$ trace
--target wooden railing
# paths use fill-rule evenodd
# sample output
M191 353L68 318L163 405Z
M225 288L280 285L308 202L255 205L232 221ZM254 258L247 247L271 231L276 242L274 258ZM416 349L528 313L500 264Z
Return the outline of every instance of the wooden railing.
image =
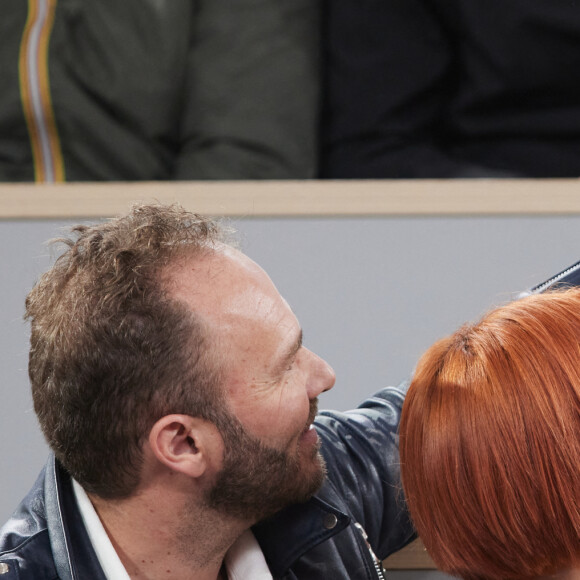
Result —
M576 179L511 180L472 179L464 180L301 181L222 182L180 182L72 183L60 185L0 184L0 219L50 219L111 216L125 211L133 201L177 202L199 213L214 215L258 217L324 216L337 217L359 216L446 215L549 215L580 213L580 181Z

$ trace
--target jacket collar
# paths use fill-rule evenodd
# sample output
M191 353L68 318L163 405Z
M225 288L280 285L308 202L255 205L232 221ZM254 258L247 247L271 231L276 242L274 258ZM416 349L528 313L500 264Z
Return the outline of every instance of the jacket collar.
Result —
M75 500L70 477L51 453L45 470L44 489L47 526L54 560L59 579L66 580L82 580L86 578L93 580L106 580L105 576L90 541Z

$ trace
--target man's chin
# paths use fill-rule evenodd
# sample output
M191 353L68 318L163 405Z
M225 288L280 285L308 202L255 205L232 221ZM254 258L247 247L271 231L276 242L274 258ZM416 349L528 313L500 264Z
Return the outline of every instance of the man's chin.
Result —
M312 460L312 463L310 467L312 471L304 474L308 481L308 486L305 486L306 490L303 501L309 500L313 495L319 491L323 484L327 474L326 464L320 452L317 450Z
M268 520L277 513L293 505L306 503L319 491L324 483L327 474L324 460L320 456L320 462L316 471L307 475L307 484L298 494L298 490L294 490L294 494L290 497L289 495L283 502L282 500L280 504L276 509L272 509L269 513L264 512L258 521Z

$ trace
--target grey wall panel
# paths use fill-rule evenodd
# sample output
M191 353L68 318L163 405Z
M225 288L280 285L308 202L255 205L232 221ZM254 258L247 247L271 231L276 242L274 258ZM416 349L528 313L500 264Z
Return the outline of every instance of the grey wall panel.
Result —
M305 344L324 357L334 366L337 376L336 388L321 397L321 406L343 409L356 405L362 396L388 383L395 383L407 377L421 353L436 339L452 331L463 322L476 319L491 306L503 303L519 292L580 258L580 217L564 218L383 218L318 220L242 220L235 222L244 250L267 270L295 311L304 328Z
M46 458L46 447L33 413L27 374L28 330L23 320L24 300L34 281L52 263L49 251L44 242L59 234L59 228L65 222L0 222L0 263L2 279L0 286L0 360L1 376L0 397L0 520L4 521L16 506L18 501L31 486Z

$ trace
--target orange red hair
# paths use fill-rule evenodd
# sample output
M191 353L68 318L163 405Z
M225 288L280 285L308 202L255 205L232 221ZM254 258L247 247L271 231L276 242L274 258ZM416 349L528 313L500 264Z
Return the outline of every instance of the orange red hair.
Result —
M414 525L438 568L468 580L518 580L529 579L580 566L580 290L574 289L530 296L492 311L476 324L463 326L454 334L434 344L421 358L404 404L400 428L400 449L403 486Z

